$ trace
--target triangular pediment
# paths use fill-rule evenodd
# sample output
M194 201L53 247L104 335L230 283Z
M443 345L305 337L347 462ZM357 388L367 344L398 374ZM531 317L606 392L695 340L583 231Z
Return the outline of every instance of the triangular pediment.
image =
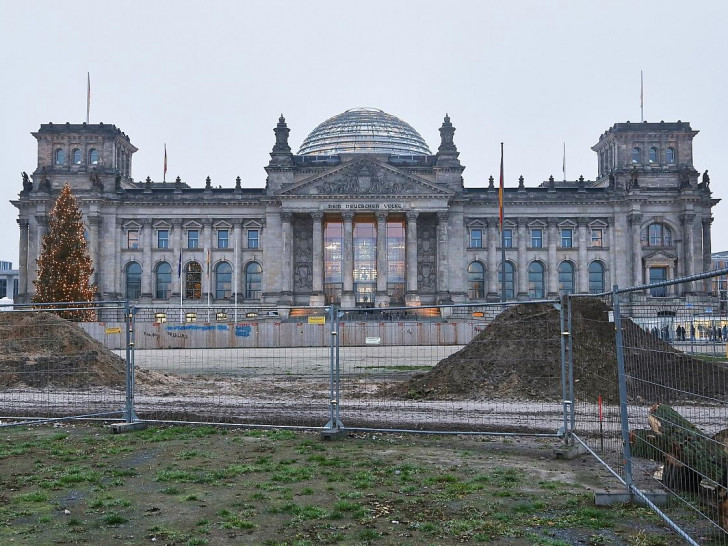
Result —
M645 263L649 265L652 264L671 263L677 259L677 256L671 253L667 252L663 250L659 250L644 256Z
M282 196L356 196L360 197L393 196L431 196L447 198L453 195L452 191L417 176L400 170L385 163L379 162L371 158L361 158L340 166L335 167L324 173L318 173L278 192Z

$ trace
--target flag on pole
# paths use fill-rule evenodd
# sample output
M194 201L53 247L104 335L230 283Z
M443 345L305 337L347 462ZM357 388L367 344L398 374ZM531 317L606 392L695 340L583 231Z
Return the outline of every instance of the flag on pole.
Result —
M90 83L90 72L87 72L87 112L86 121L87 125L89 124L90 114L90 102L91 98Z
M167 162L167 159L166 142L164 145L164 153L163 172L163 182L166 182Z
M503 143L501 143L501 150L500 169L499 192L499 227L502 232L503 226L504 214L503 214L504 180L503 157Z
M566 160L565 145L565 141L563 144L563 159L562 164L563 180L566 181Z
M641 117L641 121L644 121L644 116L643 109L644 103L643 99L644 99L643 78L643 72L641 69L640 74L640 101Z

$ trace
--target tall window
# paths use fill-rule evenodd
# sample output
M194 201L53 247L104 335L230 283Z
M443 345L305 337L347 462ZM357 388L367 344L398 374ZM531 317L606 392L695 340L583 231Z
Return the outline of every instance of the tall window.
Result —
M655 223L648 226L648 246L661 246L668 247L672 246L671 230L663 224Z
M649 267L649 284L663 282L668 280L667 269L666 267ZM653 297L667 297L667 287L663 286L659 287L654 287L650 288L650 295Z
M188 242L187 249L195 249L199 248L199 230L195 229L191 229L187 231Z
M141 281L142 269L140 264L136 262L130 262L126 268L126 288L125 293L127 299L138 299L141 295Z
M375 221L361 220L354 223L353 236L353 276L355 295L355 301L367 304L373 303L376 290L376 282L377 272L376 268L377 250L377 239L376 226Z
M216 266L215 273L215 296L217 299L228 298L231 296L232 279L232 266L227 262L221 262Z
M589 264L588 271L589 293L593 294L605 292L605 276L603 263L599 261L594 261Z
M503 229L502 233L502 237L503 247L506 248L512 248L513 246L513 234L512 229Z
M652 146L649 150L649 162L652 163L657 163L658 161L658 155L657 148L653 147Z
M89 150L89 163L93 165L95 165L99 163L99 155L97 150L93 148Z
M531 248L542 248L543 244L543 230L540 228L532 228L531 231Z
M405 280L406 263L405 256L406 243L405 234L405 225L403 220L387 220L387 292L390 298L390 305L403 304L406 289Z
M262 268L260 264L256 262L251 262L246 265L245 272L245 299L260 299L261 295L262 277Z
M472 228L470 231L470 241L469 248L483 248L483 232L481 228Z
M336 303L340 301L341 294L343 290L343 223L340 221L329 221L325 223L324 232L324 288L327 303Z
M170 297L170 290L172 279L172 266L167 262L161 262L156 266L155 277L155 297L158 299L166 299Z
M60 148L56 150L55 155L55 164L58 165L63 165L65 162L65 154L64 150Z
M485 277L484 273L485 269L482 263L478 261L473 261L468 266L467 272L468 274L468 287L470 299L483 299L485 295L484 283Z
M632 163L640 163L640 148L635 146L632 150L631 157Z
M559 292L569 294L574 292L574 273L575 269L573 263L565 261L560 264L558 269L559 283Z
M674 148L670 147L666 149L666 162L669 164L674 164L675 162L675 153Z
M591 247L603 247L603 230L600 228L591 228Z
M538 261L534 261L529 265L528 270L529 288L528 290L530 299L542 299L544 296L544 265Z
M157 232L157 248L161 249L165 249L169 248L169 230L165 229L159 229Z
M8 285L7 283L7 279L3 278L4 279L0 279L0 298L3 298L7 296L7 289Z
M259 230L255 229L249 229L247 232L247 248L251 249L255 249L259 248Z
M72 160L74 165L78 165L81 164L81 151L78 149L74 149L72 152Z
M224 249L229 247L229 231L226 229L219 229L217 232L217 248Z
M201 299L201 289L202 267L197 261L191 261L185 267L185 293L184 295L186 299Z
M132 249L139 249L139 230L127 230L127 248Z
M515 275L514 277L515 267L511 262L505 261L505 295L508 300L514 299L515 295ZM503 274L502 263L498 270L498 280L501 293L503 289Z
M573 248L573 230L570 228L562 228L561 231L561 248Z

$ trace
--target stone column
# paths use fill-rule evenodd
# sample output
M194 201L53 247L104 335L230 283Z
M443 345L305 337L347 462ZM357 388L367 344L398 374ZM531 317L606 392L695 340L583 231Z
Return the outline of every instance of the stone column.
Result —
M712 269L712 265L711 254L712 250L711 231L711 225L714 219L712 217L708 217L702 219L702 228L703 264L702 271L705 272ZM706 281L706 286L709 286L710 281Z
M141 241L142 247L142 275L141 298L152 298L152 270L153 266L152 259L152 223L151 219L142 219L142 237Z
M576 293L588 293L588 278L587 247L588 243L587 238L587 230L588 218L580 217L578 220L578 263Z
M693 265L694 257L693 248L694 240L693 227L695 216L695 214L684 213L681 218L682 233L684 241L683 248L683 256L679 256L679 259L682 259L684 263L683 268L684 275L688 276L694 273ZM684 292L692 292L693 288L692 283L686 283Z
M605 273L605 281L604 290L611 290L618 277L618 263L619 259L616 248L617 245L615 229L615 222L613 218L606 218L607 226L607 243L609 246L609 261Z
M27 219L16 219L20 229L19 263L19 295L26 296L28 289L28 256L29 234L29 223Z
M417 223L418 211L408 211L406 214L406 275L407 293L405 298L407 305L418 305L420 300L417 292L418 288L417 283Z
M438 303L451 303L449 292L449 275L448 252L449 248L448 239L448 231L449 213L446 211L441 211L437 213L438 222L437 227L437 281Z
M389 305L389 298L387 293L388 271L387 240L387 212L376 212L377 228L377 252L376 256L377 262L377 285L375 299L376 307L384 307Z
M517 258L518 262L517 269L518 280L517 285L517 299L528 299L527 254L526 252L527 248L527 219L520 216L517 220Z
M556 218L548 218L547 236L548 270L547 276L548 276L547 286L545 291L549 297L557 297L559 286L558 279L558 262L557 249L560 243L559 238L557 222Z
M323 212L313 212L311 215L313 221L312 232L312 288L313 292L310 298L310 305L315 306L320 306L325 304L325 299L323 291L323 277L324 273L323 260Z
M282 257L281 261L282 269L281 274L282 284L281 288L282 294L290 298L292 294L293 241L292 226L292 212L280 212L281 222Z
M89 227L89 239L87 242L87 246L94 270L91 276L90 281L91 284L96 286L96 292L101 294L102 290L100 279L101 279L101 270L102 264L100 259L99 244L99 227L101 223L101 216L97 214L87 216L87 219Z
M344 223L343 260L343 290L341 300L341 306L345 308L351 308L355 307L355 300L353 290L353 223L354 213L350 211L343 211L342 216Z
M242 290L241 288L243 280L244 272L242 268L242 260L241 256L243 236L243 231L242 222L239 221L232 226L234 231L233 235L234 239L233 268L233 296L238 293L238 300L242 300Z
M172 219L171 240L170 244L173 250L172 279L171 294L173 301L179 302L181 288L184 277L185 258L183 250L184 243L183 238L183 223L181 219ZM180 265L180 259L183 272L178 276L178 269Z
M498 271L498 257L497 248L500 246L498 224L498 218L486 218L487 243L487 277L488 281L487 290L487 298L490 300L499 300Z
M633 286L643 284L642 259L641 238L641 229L642 215L638 213L631 213L628 218L632 239L632 262L631 281Z

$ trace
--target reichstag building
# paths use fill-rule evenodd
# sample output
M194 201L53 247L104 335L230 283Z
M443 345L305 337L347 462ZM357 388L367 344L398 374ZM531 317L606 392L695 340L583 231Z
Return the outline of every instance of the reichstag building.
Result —
M192 187L178 178L172 182L136 181L132 178L132 155L138 150L117 126L104 124L43 124L37 132L38 164L29 176L24 174L22 191L13 203L19 211L20 243L18 301L30 301L47 214L63 185L69 182L83 210L98 299L127 299L158 305L195 302L232 303L288 307L336 303L345 308L498 301L503 287L509 300L539 299L565 292L592 293L698 273L711 268L711 209L718 201L712 198L707 171L701 176L693 164L692 142L697 133L687 122L617 123L600 135L595 146L598 173L594 180L555 181L552 177L535 187L526 187L523 180L504 189L505 215L502 244L498 226L498 187L492 178L466 188L452 121L446 114L439 130L441 138L435 154L415 129L393 115L371 108L355 108L329 118L308 134L297 154L291 151L287 121L281 116L274 130L265 188L243 188L239 177L230 187ZM635 297L697 299L709 297L702 282L688 286L657 288ZM505 246L504 276L501 245Z

